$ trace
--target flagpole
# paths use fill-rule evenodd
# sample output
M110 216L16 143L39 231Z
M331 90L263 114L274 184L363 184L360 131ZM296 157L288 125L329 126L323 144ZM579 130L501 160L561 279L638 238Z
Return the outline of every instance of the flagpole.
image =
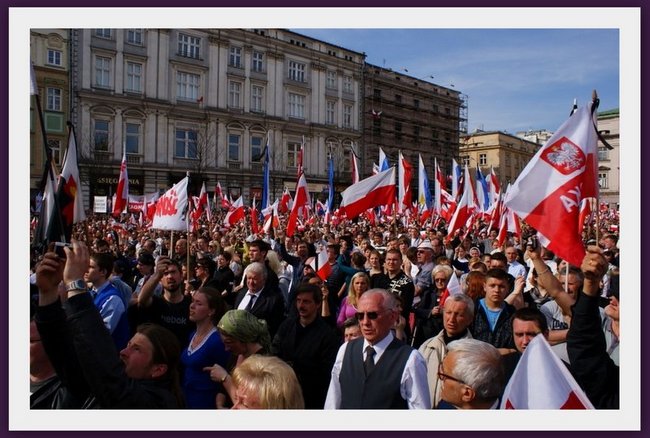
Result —
M599 238L600 222L599 217L600 193L599 189L596 198L596 204L598 209L597 211L595 228L596 226L595 235L596 245L598 245ZM592 115L592 121L593 119L593 114L597 109L599 105L599 99L595 88L592 92L592 109L591 107ZM594 123L594 128L598 137L600 138L600 136L596 125ZM596 155L596 170L598 167L598 155Z

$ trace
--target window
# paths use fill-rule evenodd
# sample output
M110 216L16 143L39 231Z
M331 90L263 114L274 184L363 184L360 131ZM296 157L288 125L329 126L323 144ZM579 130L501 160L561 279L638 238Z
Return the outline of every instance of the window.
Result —
M606 173L598 173L598 177L599 187L602 189L608 189L608 174Z
M108 151L109 127L109 123L107 120L95 119L94 122L94 146L95 150L100 151Z
M240 154L241 136L238 134L229 134L228 139L228 152L227 159L230 161L240 161Z
M414 136L417 138L419 138L420 134L420 127L416 125L413 128Z
M445 114L447 115L451 115L451 111L450 108L445 108Z
M143 33L142 29L127 29L127 43L137 45L142 45L143 43Z
M326 88L332 89L336 89L337 87L337 75L335 71L327 71L326 76Z
M347 128L353 127L352 126L352 106L350 105L344 105L343 108L343 126Z
M289 93L289 117L304 119L305 117L305 96L293 93Z
M469 166L470 161L470 157L468 156L463 156L459 158L461 158L462 164L464 166Z
M178 54L185 57L195 58L198 59L200 54L200 38L191 36L186 34L179 33L178 40Z
M479 154L479 165L482 166L486 166L487 164L487 154Z
M112 34L111 33L111 29L96 29L95 32L95 36L102 38L110 39Z
M288 78L294 81L301 82L305 82L305 64L294 61L289 61L289 67Z
M395 122L394 128L395 132L395 138L397 139L401 139L402 137L402 123L400 122Z
M188 158L193 159L197 158L197 134L195 131L184 129L176 129L176 138L175 157L182 158Z
M432 107L432 109L434 113L438 113L439 112L439 108L437 104L436 106L435 103Z
M61 111L61 95L62 91L58 88L52 88L48 87L46 91L47 95L47 100L46 109L49 111Z
M374 88L373 93L374 98L380 99L381 97L381 89L375 89Z
M301 145L300 143L296 142L289 142L287 145L287 167L293 168L297 168L298 164L298 157Z
M241 106L240 102L241 92L241 82L231 81L229 83L229 93L228 106L231 108L240 108Z
M327 101L326 104L326 119L325 123L329 125L335 125L336 123L336 102L332 101Z
M51 65L60 66L62 65L62 52L57 50L52 49L48 49L47 52L47 63Z
M402 96L398 94L396 94L395 97L395 102L398 103L402 103Z
M263 112L263 103L264 87L252 85L251 90L251 111L258 112Z
M57 164L61 164L62 162L61 147L61 142L62 141L58 140L49 139L47 143L52 153L52 157L54 161Z
M352 162L351 152L349 148L349 143L348 145L344 145L345 148L343 152L343 172L347 173L351 171L351 160Z
M353 91L352 78L351 76L344 75L343 78L343 91L347 93L352 93Z
M97 56L95 60L95 83L97 87L102 87L106 88L110 87L111 63L111 58Z
M241 49L242 48L238 47L231 46L229 52L229 65L233 67L240 68L242 68L241 55Z
M126 90L134 92L142 92L142 64L138 63L131 62L127 62L126 69Z
M140 144L140 136L141 128L140 124L130 123L126 123L126 136L125 134L126 152L128 154L138 154L140 150L139 146Z
M264 70L264 54L261 52L257 51L253 51L252 58L252 70L256 72L263 72Z
M415 109L419 109L420 107L420 101L418 99L414 99L414 105Z
M263 147L262 149L263 138L260 136L256 135L252 135L251 138L251 160L253 161L260 158L262 151Z
M609 160L609 153L607 148L603 146L599 146L598 149L598 160L601 161L605 161Z
M177 98L184 100L189 100L196 101L199 96L199 83L200 79L199 75L178 71L177 74Z

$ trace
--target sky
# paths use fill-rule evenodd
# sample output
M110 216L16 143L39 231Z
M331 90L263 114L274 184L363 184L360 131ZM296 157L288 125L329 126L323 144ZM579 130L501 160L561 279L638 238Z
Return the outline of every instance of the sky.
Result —
M599 112L619 107L619 29L332 29L317 29L291 28L296 32L366 54L366 62L387 68L441 85L454 88L468 97L468 128L470 132L478 128L487 131L497 130L512 133L529 130L556 130L567 118L575 98L581 106L591 100L592 90L596 89L600 99Z

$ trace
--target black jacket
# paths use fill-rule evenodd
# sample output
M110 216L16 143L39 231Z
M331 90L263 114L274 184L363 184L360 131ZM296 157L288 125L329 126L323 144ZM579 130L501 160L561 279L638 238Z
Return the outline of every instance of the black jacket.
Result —
M36 321L44 347L61 381L74 396L84 401L82 408L115 408L119 409L134 408L156 409L165 408L179 408L177 401L171 390L171 383L167 381L153 380L136 380L128 378L111 337L102 320L89 294L80 294L69 299L62 308L60 302L37 308Z
M250 312L259 319L264 319L267 323L269 333L273 338L284 318L285 304L284 299L279 290L272 288L267 284L263 289L258 298L256 299ZM235 310L249 291L246 289L242 289L237 296L235 300L234 306Z

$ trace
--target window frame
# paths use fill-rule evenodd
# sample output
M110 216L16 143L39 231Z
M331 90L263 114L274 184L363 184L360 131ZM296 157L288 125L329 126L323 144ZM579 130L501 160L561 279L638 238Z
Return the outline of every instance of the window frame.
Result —
M184 159L198 159L198 133L195 129L187 128L177 127L175 131L175 138L174 157ZM178 154L179 150L179 140L183 145L183 154L182 156ZM180 132L184 133L182 138L178 137ZM192 156L192 145L194 145L194 156Z
M326 89L335 90L337 89L337 72L333 70L328 70L326 73Z
M306 64L298 61L290 60L288 62L288 79L296 82L305 83L306 71Z
M55 49L48 48L47 51L47 64L50 65L60 67L62 66L63 58L63 52L59 50ZM55 59L51 60L52 56Z
M176 73L176 100L196 102L200 95L201 75L187 71L177 70ZM193 90L195 91L195 95L191 95ZM196 83L192 82L196 79Z
M108 28L96 28L95 31L94 36L99 38L108 39L112 39L112 29Z
M336 125L336 102L332 100L327 100L326 103L326 117L325 124L328 125Z
M352 76L348 75L343 75L343 92L348 93L353 93L353 80Z
M183 57L195 59L200 59L201 53L201 38L196 36L185 33L179 32L178 35L177 54Z
M238 81L230 80L228 83L228 107L235 109L241 109L242 107L241 103L242 95L242 83Z
M352 128L352 120L353 106L348 104L344 104L343 107L343 127L346 128Z
M127 44L142 46L144 45L144 32L142 28L133 28L131 29L126 29L126 35L125 40ZM139 40L138 42L137 40L138 38L134 38L139 35ZM130 39L131 35L133 35L133 40Z
M46 111L53 111L62 112L62 90L57 87L46 87Z
M142 123L134 123L126 120L124 128L124 134L126 154L136 155L140 155L140 145L142 142ZM136 151L129 150L130 147L129 140L134 138L135 136L136 142ZM137 127L137 133L133 134L134 133L129 133L129 126L133 126Z
M263 86L257 85L251 85L251 105L250 110L254 112L264 112L264 98L265 90ZM258 93L259 90L259 95Z
M108 152L110 148L109 141L110 137L111 125L111 121L107 119L103 118L93 118L93 125L92 123L93 131L93 151L102 152ZM105 147L98 147L98 144L101 144L101 142L98 143L98 136L101 132L101 137L105 137L105 142L104 140ZM106 124L106 129L98 129L98 123Z
M95 87L107 89L111 88L112 65L113 59L110 57L99 55L95 55L94 69L95 77L94 79ZM102 66L98 65L99 61L102 61ZM104 76L106 76L106 83L104 83Z
M241 150L243 135L238 132L228 132L228 141L226 154L227 158L227 161L232 162L241 162ZM236 146L237 150L236 157L233 159L232 148ZM236 136L237 141L233 143L233 140Z
M253 51L252 54L251 65L251 69L252 71L261 73L265 71L264 60L264 53L260 51Z
M292 118L301 119L305 120L306 96L304 95L290 92L288 96L288 116Z
M143 64L138 62L126 60L125 77L125 91L138 93L142 93L143 89L142 88L143 80L142 73L144 68ZM131 66L139 66L140 71L137 73L130 71ZM133 86L132 81L134 82L137 77L137 88Z

